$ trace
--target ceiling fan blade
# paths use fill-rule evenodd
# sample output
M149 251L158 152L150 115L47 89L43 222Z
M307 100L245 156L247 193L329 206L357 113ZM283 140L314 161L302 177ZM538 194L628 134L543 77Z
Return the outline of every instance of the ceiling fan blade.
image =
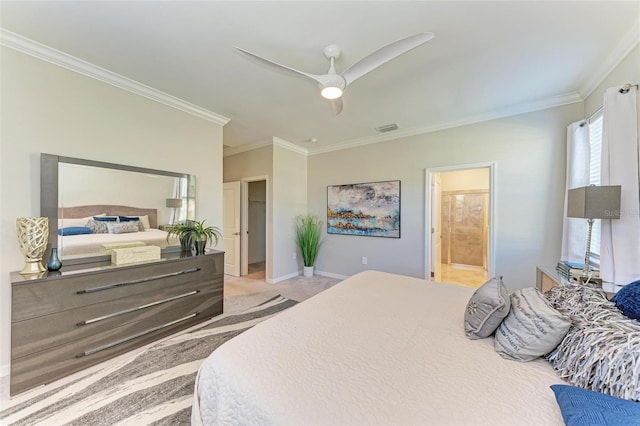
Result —
M296 74L304 76L310 78L319 83L323 83L320 79L321 76L304 72L275 62L260 56L238 47L233 47L238 51L245 54L257 59L273 67L273 66L290 71Z
M419 46L435 37L434 33L424 32L397 41L387 45L377 50L351 66L342 73L347 85L389 61Z
M342 98L338 98L336 99L328 100L333 111L335 116L339 115L342 112L343 108L343 102Z

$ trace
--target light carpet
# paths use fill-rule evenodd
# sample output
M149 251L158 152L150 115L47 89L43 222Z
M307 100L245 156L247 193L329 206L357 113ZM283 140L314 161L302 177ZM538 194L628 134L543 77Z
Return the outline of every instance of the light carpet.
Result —
M237 314L223 315L190 330L157 343L130 357L123 356L88 374L56 388L28 398L18 396L12 400L11 407L0 412L0 424L13 425L90 425L94 426L109 425L189 425L195 379L199 366L210 353L225 342L261 322L298 303L278 295L254 307Z

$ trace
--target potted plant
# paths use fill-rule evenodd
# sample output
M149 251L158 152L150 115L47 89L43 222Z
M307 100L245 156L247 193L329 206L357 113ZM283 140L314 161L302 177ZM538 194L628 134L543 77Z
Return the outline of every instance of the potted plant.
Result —
M204 226L205 220L199 221L191 220L187 220L174 225L169 230L167 236L167 242L172 235L176 235L179 239L183 248L191 250L193 254L204 254L207 242L211 241L215 246L222 237L220 229L214 226Z
M310 214L302 215L296 217L296 243L300 249L302 256L304 268L304 276L307 277L313 276L313 268L316 257L323 240L320 239L321 227L323 222L319 220L314 216Z

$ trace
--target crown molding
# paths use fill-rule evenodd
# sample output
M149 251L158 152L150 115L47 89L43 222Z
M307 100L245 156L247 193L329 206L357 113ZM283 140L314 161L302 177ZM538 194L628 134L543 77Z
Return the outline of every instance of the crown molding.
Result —
M571 92L566 94L552 97L537 101L522 104L478 115L472 116L459 120L435 124L428 126L396 131L385 134L334 144L309 150L309 155L314 155L334 151L362 146L397 139L434 132L451 128L507 117L565 105L583 101L584 100L577 92Z
M287 141L277 137L273 137L273 144L305 156L309 156L309 152L308 150L304 148Z
M617 46L611 53L601 64L586 83L580 87L579 92L583 98L587 98L621 62L630 52L634 48L640 43L640 18L632 27Z
M223 116L131 79L65 53L2 28L0 28L0 44L39 59L62 67L152 100L222 126L226 125L231 119Z

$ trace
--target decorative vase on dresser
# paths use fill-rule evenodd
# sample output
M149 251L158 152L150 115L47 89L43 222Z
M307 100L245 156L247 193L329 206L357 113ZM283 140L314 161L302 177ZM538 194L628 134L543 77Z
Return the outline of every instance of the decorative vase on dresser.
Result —
M58 271L62 266L62 264L58 256L57 252L57 248L52 248L49 260L47 264L47 270L50 271Z
M21 217L16 219L16 224L18 239L21 251L25 259L25 265L20 273L24 275L38 274L46 271L41 262L46 248L49 236L49 228L48 217Z
M11 353L10 395L14 395L65 376L209 319L223 313L223 251L212 251L204 255L193 256L189 253L179 252L163 253L163 260L119 266L107 264L75 270L69 267L34 278L11 272L12 288Z

